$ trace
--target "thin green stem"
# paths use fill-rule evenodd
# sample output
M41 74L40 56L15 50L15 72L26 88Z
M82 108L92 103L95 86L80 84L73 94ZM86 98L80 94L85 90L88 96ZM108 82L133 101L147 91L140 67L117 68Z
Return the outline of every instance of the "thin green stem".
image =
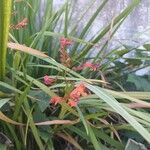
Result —
M9 27L11 12L11 6L12 0L1 0L0 3L0 25L1 23L0 28L0 80L4 80L5 75L6 61L7 47L8 37L9 31Z

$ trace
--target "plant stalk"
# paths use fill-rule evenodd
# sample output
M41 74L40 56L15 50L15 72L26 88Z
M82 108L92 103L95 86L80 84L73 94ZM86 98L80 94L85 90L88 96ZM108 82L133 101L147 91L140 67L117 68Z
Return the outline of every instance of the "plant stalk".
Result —
M4 80L5 75L6 61L7 48L8 36L9 32L9 28L11 13L11 8L12 0L0 0L0 80Z

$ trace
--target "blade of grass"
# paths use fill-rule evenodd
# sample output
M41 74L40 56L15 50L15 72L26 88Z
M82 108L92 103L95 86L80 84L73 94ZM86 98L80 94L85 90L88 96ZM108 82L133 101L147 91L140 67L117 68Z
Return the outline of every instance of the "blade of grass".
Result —
M15 110L13 115L13 119L16 120L18 117L21 110L21 107L25 99L28 92L29 92L30 86L30 84L21 95L17 100L15 104Z
M23 125L23 124L15 121L9 118L0 111L0 120L2 120L8 123L10 123L14 125Z
M75 25L71 31L70 33L72 36L72 34L77 28L79 24L86 15L87 13L92 7L96 1L97 0L93 0L89 5L86 10L85 10L81 16L77 21Z
M32 116L30 114L31 110L30 111L30 107L28 103L27 98L24 102L25 109L27 114L27 119L30 115L30 121L29 124L35 139L37 143L37 145L38 145L40 150L45 150L44 146L41 140L37 129L33 120Z
M150 143L150 133L139 123L132 117L134 116L132 116L117 102L115 98L111 96L103 90L102 89L102 88L90 85L91 84L86 84L87 88L93 92L104 101L118 113L128 122L129 122L132 127L135 128L136 131L140 133L138 134L141 134L146 141Z
M69 33L68 38L74 41L82 44L93 45L95 45L93 43L86 41L83 39L81 39L73 36L72 37ZM46 31L44 33L45 36L50 36L59 38L63 36L63 34L54 32Z
M0 108L10 100L12 99L10 98L6 98L4 99L0 99Z
M81 121L82 121L86 131L87 135L89 134L88 126L86 121L79 107L77 105L76 108L79 114Z
M95 19L104 7L105 5L108 1L109 0L105 0L101 3L103 4L100 4L100 5L93 15L90 19L87 24L84 28L79 37L79 39L83 39L85 35L91 26ZM75 53L79 45L80 44L75 44L75 45L72 50L71 54L74 55L75 55Z
M28 75L26 75L27 80L31 82L35 85L41 89L46 93L51 96L55 96L56 94L52 91L45 85L39 81L35 79ZM23 73L18 71L16 72L19 76L23 76Z
M64 35L67 39L68 34L68 30L67 32L68 28L68 13L69 15L68 8L68 0L66 0L65 12L65 16L64 23L65 21L64 26L65 24L64 29Z
M124 92L118 92L111 90L105 89L106 91L115 97L120 98L120 97L126 99L127 99L131 101L138 102L136 103L141 103L141 104L150 106L150 103L140 100L136 98L135 99L133 94L133 97L132 97L126 93ZM148 94L149 96L150 98L150 94ZM135 94L135 96L136 96L136 95ZM146 94L146 96L147 96L147 95Z
M17 135L14 129L10 124L6 124L9 130L9 131L11 134L15 143L16 149L16 150L20 150L21 148L21 143L17 136Z
M133 9L140 3L140 0L134 0L123 12L114 19L114 23L113 24L114 26L118 24L123 18L127 16L127 14L130 14ZM105 36L103 35L105 35L109 32L111 27L111 22L109 25L102 30L103 31L99 33L92 42L94 44L95 44L101 39L103 39L101 38ZM78 60L84 57L90 50L93 46L94 45L89 45L85 47L80 54L81 55L75 56L77 57L73 58Z
M27 138L29 126L30 120L34 107L35 106L33 106L30 112L30 114L28 114L28 117L25 130L24 141L25 147L27 144ZM27 86L27 88L28 88L28 87ZM26 113L26 115L27 115L27 114Z
M88 125L89 134L91 141L93 144L95 150L102 150L102 149L99 142L98 141L91 127Z

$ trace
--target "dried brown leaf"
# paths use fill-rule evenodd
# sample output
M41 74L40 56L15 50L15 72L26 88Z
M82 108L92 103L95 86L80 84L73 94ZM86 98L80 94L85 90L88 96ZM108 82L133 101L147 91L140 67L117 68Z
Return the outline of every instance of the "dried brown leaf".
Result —
M46 58L49 57L42 52L38 50L28 47L27 46L16 43L8 43L7 47L8 45L8 49L9 48L23 52L28 53L28 54L42 57Z

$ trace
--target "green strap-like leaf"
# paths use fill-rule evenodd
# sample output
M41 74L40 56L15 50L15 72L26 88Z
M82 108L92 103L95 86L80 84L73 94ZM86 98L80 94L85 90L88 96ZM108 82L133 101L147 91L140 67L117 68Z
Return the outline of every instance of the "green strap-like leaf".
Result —
M99 87L88 84L86 84L87 88L97 95L100 98L104 101L118 113L128 122L129 122L132 127L138 132L142 135L145 140L150 143L150 133L138 122L134 119L134 117L129 114L120 104L114 97L110 95L101 88Z
M10 98L6 98L4 99L0 99L0 108L6 103L10 100Z

